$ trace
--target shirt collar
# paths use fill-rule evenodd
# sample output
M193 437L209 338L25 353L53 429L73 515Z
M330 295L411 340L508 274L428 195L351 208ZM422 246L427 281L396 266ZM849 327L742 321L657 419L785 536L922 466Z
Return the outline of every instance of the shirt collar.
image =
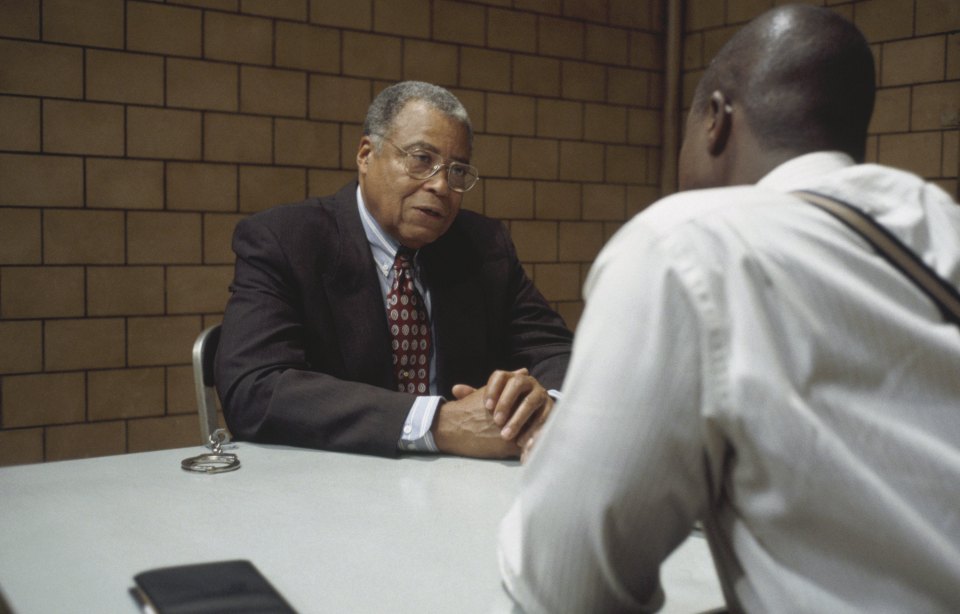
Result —
M802 155L791 159L778 166L757 182L757 186L765 187L785 192L809 188L810 178L824 175L843 168L855 165L855 161L847 154L837 151L822 151Z
M359 213L366 237L377 268L384 277L390 277L397 252L401 244L383 230L379 224L366 207L359 185L358 184L356 195Z

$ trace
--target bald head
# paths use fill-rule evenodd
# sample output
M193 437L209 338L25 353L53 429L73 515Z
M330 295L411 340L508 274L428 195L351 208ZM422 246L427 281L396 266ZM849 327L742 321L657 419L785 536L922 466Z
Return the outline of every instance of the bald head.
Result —
M866 134L874 103L875 79L873 58L867 42L855 26L831 10L807 5L785 5L766 12L739 31L720 51L703 76L695 93L692 113L707 113L714 92L721 92L728 104L741 110L757 144L765 153L793 156L820 150L840 150L861 162L864 158Z

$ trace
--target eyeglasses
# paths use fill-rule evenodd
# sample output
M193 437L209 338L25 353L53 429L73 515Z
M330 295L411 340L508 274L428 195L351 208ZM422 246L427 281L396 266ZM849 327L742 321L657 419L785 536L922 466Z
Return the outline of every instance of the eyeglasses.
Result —
M460 193L468 192L477 182L479 178L478 170L474 166L453 161L447 162L439 154L423 149L416 149L409 151L401 147L385 136L376 134L381 138L389 143L400 152L404 154L404 170L412 179L425 180L433 176L443 168L447 167L447 183L451 190Z

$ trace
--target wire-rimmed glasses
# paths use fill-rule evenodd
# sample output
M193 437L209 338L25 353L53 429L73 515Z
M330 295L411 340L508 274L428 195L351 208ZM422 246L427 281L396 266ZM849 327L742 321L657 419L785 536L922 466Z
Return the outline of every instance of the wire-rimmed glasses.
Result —
M467 192L476 185L479 178L478 169L471 165L453 161L445 162L442 156L429 150L418 148L410 150L404 149L388 138L382 135L375 135L391 144L395 148L404 155L404 169L411 178L419 180L424 180L432 177L443 168L447 168L447 183L451 190L461 193Z

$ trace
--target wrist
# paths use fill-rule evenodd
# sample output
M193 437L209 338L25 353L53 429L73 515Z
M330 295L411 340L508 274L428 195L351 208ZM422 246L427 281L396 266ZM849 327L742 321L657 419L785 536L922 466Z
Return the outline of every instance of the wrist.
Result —
M432 435L434 443L440 452L450 452L450 448L452 431L449 419L448 421L450 407L447 406L452 402L442 399L439 403L435 412L433 422L429 431Z

